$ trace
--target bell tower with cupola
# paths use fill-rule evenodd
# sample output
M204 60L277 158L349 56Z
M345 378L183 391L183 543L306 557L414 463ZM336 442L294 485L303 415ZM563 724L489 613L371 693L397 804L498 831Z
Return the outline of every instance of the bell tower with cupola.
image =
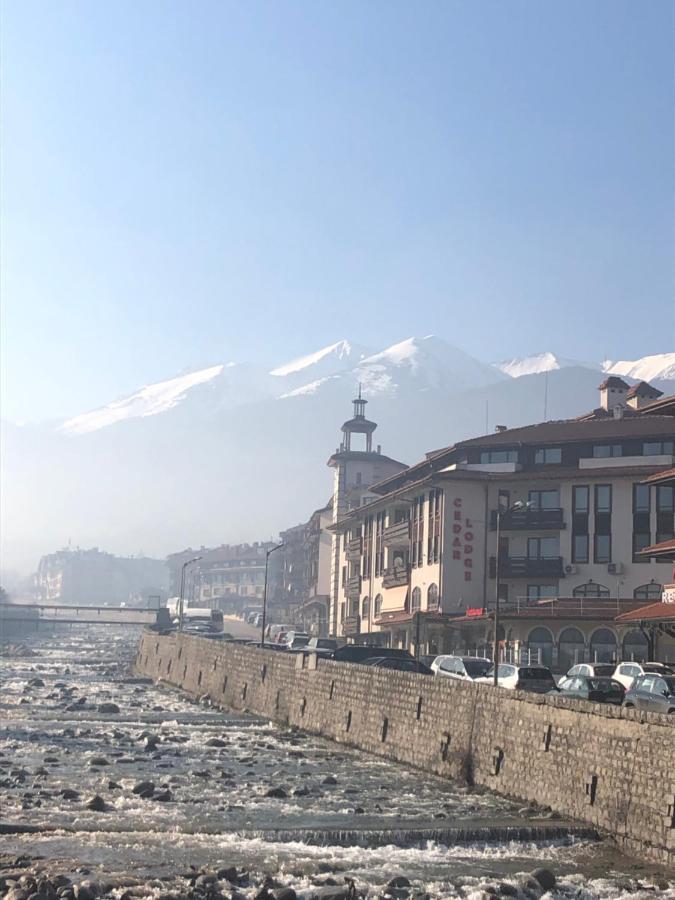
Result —
M380 444L373 451L373 436L378 424L366 418L365 408L368 401L363 398L360 384L358 395L353 401L353 416L342 424L342 439L340 445L328 461L328 465L334 469L334 480L332 505L334 526L351 510L375 498L370 486L406 468L405 464L382 454ZM331 607L329 611L329 629L331 634L337 634L340 579L340 533L336 530L333 535L331 574Z

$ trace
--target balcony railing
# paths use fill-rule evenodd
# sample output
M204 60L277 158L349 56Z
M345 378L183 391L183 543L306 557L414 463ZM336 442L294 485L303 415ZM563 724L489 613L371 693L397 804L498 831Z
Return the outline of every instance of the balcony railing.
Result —
M356 635L360 633L360 615L354 615L352 616L347 616L344 621L343 628L343 632L345 636Z
M410 539L410 522L405 520L392 525L384 529L383 534L383 542L389 546L404 546L408 544Z
M353 575L347 579L347 594L349 599L354 599L358 600L360 598L361 584L361 575Z
M525 508L523 509L512 509L507 512L503 512L501 516L500 529L505 531L510 530L560 530L566 527L563 518L563 510L559 508L543 508L537 509ZM491 530L496 530L497 524L497 510L492 510L491 515Z
M362 538L356 538L348 542L346 548L346 557L348 561L354 561L360 558L362 551Z
M409 575L410 569L409 565L405 565L392 568L385 569L383 575L383 584L384 588L389 588L401 586L407 584L409 580Z
M499 572L501 578L553 577L558 578L564 576L563 562L562 557L538 558L521 557L501 557L500 561ZM493 555L490 559L489 571L491 579L496 577L496 559Z

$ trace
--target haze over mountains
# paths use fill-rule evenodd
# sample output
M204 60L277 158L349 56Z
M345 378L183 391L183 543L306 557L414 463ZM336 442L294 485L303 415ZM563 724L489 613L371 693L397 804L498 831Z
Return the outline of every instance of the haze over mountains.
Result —
M412 464L429 450L492 430L496 424L515 426L546 419L572 417L598 405L597 387L604 371L634 380L646 379L666 392L675 392L675 352L629 361L580 362L547 352L494 364L480 361L435 336L409 338L382 350L342 340L300 358L271 366L223 362L139 388L135 393L60 423L21 427L4 423L4 505L3 566L31 571L41 554L71 542L125 554L142 552L160 556L185 546L267 538L304 519L330 496L331 474L324 464L339 442L341 423L352 414L350 402L361 383L369 417L380 423L374 439L388 455Z

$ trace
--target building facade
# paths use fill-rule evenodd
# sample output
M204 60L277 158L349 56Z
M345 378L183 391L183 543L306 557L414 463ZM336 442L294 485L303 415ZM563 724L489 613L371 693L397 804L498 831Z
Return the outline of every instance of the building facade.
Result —
M610 600L629 602L653 602L660 597L662 585L671 580L667 564L641 555L645 546L674 537L673 485L644 483L649 476L673 466L675 418L648 384L633 392L621 379L609 379L600 386L601 401L598 409L579 419L544 423L518 429L504 429L433 452L417 465L395 473L372 486L365 502L350 509L332 526L338 551L338 633L355 640L377 640L400 646L414 646L420 640L431 654L457 645L458 629L466 629L468 614L488 614L498 595L504 607L549 604L555 598Z

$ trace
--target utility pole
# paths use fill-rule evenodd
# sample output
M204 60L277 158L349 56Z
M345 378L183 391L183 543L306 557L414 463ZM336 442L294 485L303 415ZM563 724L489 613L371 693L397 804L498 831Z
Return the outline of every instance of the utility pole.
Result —
M265 644L266 614L267 606L268 573L269 558L272 553L284 547L283 543L279 544L267 550L266 551L264 587L263 600L263 608L261 628L261 646L264 650Z
M181 582L179 606L179 631L183 631L184 611L184 600L185 576L186 568L193 563L198 561L203 557L199 556L186 561L183 565L181 572Z

